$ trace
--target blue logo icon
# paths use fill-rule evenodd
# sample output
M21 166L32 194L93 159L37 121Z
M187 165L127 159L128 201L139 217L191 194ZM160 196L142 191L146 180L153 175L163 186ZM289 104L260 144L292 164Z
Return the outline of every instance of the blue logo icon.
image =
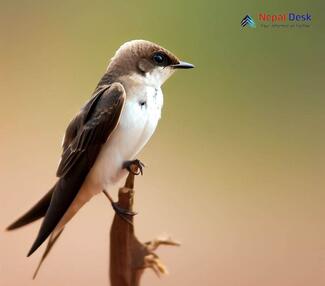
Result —
M247 15L242 19L241 24L242 27L249 26L251 28L256 28L256 25L252 17L248 15Z

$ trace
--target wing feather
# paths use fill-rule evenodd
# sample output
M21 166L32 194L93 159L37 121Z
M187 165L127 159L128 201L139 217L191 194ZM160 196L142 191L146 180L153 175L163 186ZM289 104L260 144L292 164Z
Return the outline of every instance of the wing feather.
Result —
M118 83L114 83L110 86L104 88L95 101L89 101L90 107L86 105L83 111L78 116L84 120L84 124L77 131L75 136L63 152L61 161L59 165L57 173L59 177L54 189L50 204L43 221L37 237L29 251L28 256L32 254L46 239L55 228L73 201L82 185L89 171L96 160L102 146L113 132L117 125L125 102L125 91L122 85Z
M62 157L57 172L57 176L60 177L65 176L78 161L85 151L95 145L102 145L107 139L109 135L113 130L118 117L120 116L120 112L124 103L124 98L123 94L125 94L124 89L121 84L114 83L112 87L109 88L109 96L104 91L104 96L97 96L96 101L92 102L90 109L87 108L85 114L82 115L83 120L87 120L75 137L63 152ZM95 108L94 105L96 103L103 106L103 108ZM90 115L92 119L89 119ZM94 110L93 113L90 111Z

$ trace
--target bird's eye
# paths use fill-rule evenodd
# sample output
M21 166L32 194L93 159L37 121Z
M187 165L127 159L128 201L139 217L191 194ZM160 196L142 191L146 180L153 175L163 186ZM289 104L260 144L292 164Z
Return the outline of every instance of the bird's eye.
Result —
M156 53L153 55L153 59L156 64L161 65L164 63L166 58L164 54L160 53Z

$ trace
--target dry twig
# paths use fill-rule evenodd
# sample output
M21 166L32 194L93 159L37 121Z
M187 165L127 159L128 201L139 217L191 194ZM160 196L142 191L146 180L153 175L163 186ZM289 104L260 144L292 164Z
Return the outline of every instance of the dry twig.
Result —
M154 252L160 245L168 245L177 246L181 244L167 237L158 238L142 244L135 236L134 232L133 217L130 217L130 223L116 214L111 227L110 238L110 280L112 286L139 286L140 282L141 276L146 268L151 268L159 277L167 272L166 268L159 258ZM118 206L132 212L134 193L134 175L130 172L126 180L125 186L119 189L118 198ZM133 171L136 173L137 169Z

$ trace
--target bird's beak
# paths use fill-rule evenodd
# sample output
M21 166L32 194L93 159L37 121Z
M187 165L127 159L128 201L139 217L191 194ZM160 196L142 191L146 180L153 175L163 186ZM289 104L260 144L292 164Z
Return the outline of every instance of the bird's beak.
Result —
M172 68L179 69L187 69L194 68L194 65L191 64L186 62L180 61L179 62L179 63L172 65L171 66Z

